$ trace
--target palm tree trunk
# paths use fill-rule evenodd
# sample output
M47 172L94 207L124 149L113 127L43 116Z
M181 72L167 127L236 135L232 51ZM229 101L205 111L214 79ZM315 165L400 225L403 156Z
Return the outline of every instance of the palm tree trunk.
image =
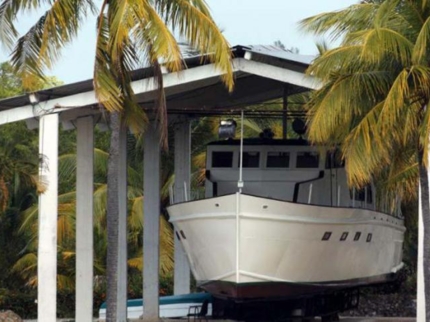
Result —
M107 260L106 264L107 270L107 307L106 322L117 322L117 300L118 284L117 280L118 262L118 223L119 213L118 180L119 167L120 121L120 116L118 112L112 112L110 115L110 125L111 131L107 179L107 215L106 219L107 223Z
M424 230L423 261L424 283L425 300L426 316L426 321L430 322L430 211L429 188L428 171L426 167L423 163L423 151L419 151L419 171L421 194L421 206L423 221Z

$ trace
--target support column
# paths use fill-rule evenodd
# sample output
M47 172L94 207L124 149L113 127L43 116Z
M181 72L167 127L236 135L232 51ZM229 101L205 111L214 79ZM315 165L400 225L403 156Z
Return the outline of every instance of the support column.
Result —
M418 198L419 202L418 208L419 212L418 225L418 245L417 268L417 321L426 321L426 305L425 300L424 265L424 257L423 259L424 251L424 226L422 209L421 194L421 186L419 183L419 194Z
M145 321L159 321L159 253L160 197L160 151L159 132L152 122L148 127L145 133L144 150L144 242L143 246L144 260L143 285L143 296L145 300L145 305L143 317Z
M287 139L287 122L288 104L289 88L287 84L285 84L283 88L283 113L282 122L283 134L283 138L284 140Z
M93 131L94 123L92 116L77 118L77 167L76 190L76 308L75 317L76 321L89 322L93 321L93 283L94 285L93 272L94 257L93 248L93 204L94 152L94 135Z
M119 187L118 191L119 203L118 239L118 281L117 304L117 316L119 322L127 322L127 260L128 256L127 247L127 130L126 126L121 125L120 135L119 139L120 143L119 152L119 164L118 183Z
M57 228L58 206L58 121L59 119L58 114L49 114L40 117L39 136L39 172L40 178L46 185L46 189L44 193L39 195L39 210L38 214L39 218L38 237L38 321L51 322L56 322L57 270Z
M175 129L175 139L174 143L175 159L174 163L175 169L174 198L174 202L182 202L190 199L190 186L191 162L190 158L191 146L191 136L190 123L188 119L184 118L180 124L179 123ZM180 241L175 232L174 237L174 261L175 265L174 270L174 294L177 295L190 293L190 269L188 260ZM185 194L187 194L187 198L185 198Z

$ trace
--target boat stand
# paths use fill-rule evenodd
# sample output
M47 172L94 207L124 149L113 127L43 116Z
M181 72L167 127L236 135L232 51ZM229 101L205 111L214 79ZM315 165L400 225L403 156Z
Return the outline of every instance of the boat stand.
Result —
M299 318L303 321L309 320L315 317L321 317L321 321L326 322L336 321L340 320L337 313L356 308L359 303L359 288L353 288L339 291L295 299L260 299L253 301L234 301L230 299L213 298L213 317L221 319L230 319L251 322L274 320L295 319Z

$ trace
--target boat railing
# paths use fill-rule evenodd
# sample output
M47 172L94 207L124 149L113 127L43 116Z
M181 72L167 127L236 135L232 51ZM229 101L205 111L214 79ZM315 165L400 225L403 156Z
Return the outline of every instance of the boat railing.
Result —
M401 209L401 199L396 197L395 205L391 204L385 200L381 200L378 202L369 203L366 197L363 201L355 200L355 197L350 198L349 206L344 204L342 206L341 197L341 185L338 185L336 190L337 192L337 199L333 207L345 207L367 209L379 211L397 218L402 219L403 217ZM184 184L176 188L174 184L169 186L169 196L170 206L177 203L203 199L205 198L205 192L201 189L190 189L190 188L185 181ZM318 180L320 178L316 178L308 181L308 193L307 204L312 204L313 188L314 181ZM356 195L354 187L352 191L352 196ZM364 196L367 196L366 192Z
M355 188L352 189L348 196L342 195L342 185L336 185L336 199L329 205L332 207L337 207L342 208L346 207L350 208L365 209L381 212L392 217L399 219L403 219L401 207L401 199L397 197L394 201L388 203L389 197L376 202L368 199L367 188L364 189L364 197L362 201L355 198L356 194ZM301 194L308 197L300 202L297 199L293 198L292 202L299 203L305 203L318 206L320 203L316 202L314 197L315 189L315 184L319 178L316 178L298 183L303 190ZM298 196L298 190L296 190L295 196Z
M187 201L203 199L205 197L204 193L205 192L200 189L190 189L190 188L185 181L180 187L175 187L175 184L171 184L169 187L169 199L170 205L171 205L182 202L187 202Z
M296 182L294 187L293 198L293 202L297 203L296 202L298 201L300 188L304 186L305 184L309 184L308 204L311 204L313 182L320 180L324 178L324 171L320 171L317 177L310 179Z

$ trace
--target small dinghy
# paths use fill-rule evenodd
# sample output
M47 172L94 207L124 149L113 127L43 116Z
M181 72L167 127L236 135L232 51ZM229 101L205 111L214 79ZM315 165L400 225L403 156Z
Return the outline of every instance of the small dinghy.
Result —
M160 297L160 318L175 318L186 317L190 311L190 307L203 305L204 300L209 301L207 316L212 314L212 296L207 293L190 293L190 294L167 296ZM144 308L144 303L143 299L131 299L127 301L127 315L128 319L137 319L142 316ZM99 312L99 321L104 321L106 318L106 301L101 306ZM194 314L194 311L190 312Z

